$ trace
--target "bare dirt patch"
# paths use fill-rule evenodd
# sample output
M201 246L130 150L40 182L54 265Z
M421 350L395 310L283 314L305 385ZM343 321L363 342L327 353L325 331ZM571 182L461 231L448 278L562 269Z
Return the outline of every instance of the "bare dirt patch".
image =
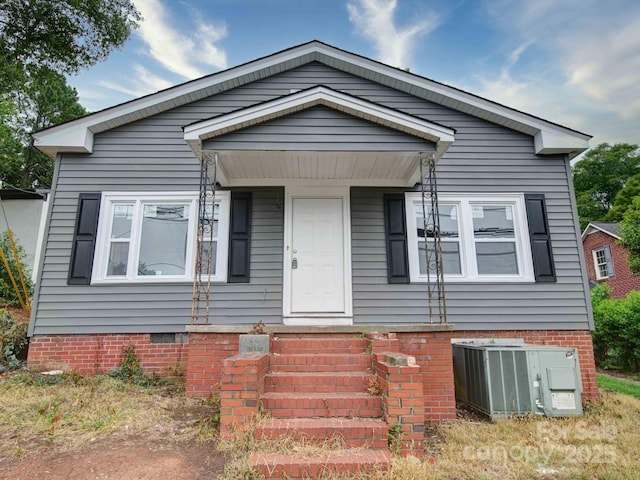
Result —
M0 460L0 478L16 480L45 478L49 480L75 480L94 479L169 480L206 479L215 478L222 470L226 462L226 458L216 451L212 443L202 444L185 442L157 441L151 443L145 438L141 437L134 439L106 439L95 443L78 451L62 453L44 452L36 456Z

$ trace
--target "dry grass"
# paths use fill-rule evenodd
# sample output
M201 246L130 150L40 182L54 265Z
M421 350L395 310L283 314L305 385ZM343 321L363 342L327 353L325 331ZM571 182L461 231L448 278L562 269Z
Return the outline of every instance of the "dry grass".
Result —
M577 418L551 419L537 417L505 420L494 423L470 416L430 430L428 451L431 461L395 458L390 471L355 477L374 480L487 479L511 480L535 478L556 479L636 479L640 470L638 447L640 443L640 399L613 392L603 392L603 405L587 409L585 416ZM126 384L108 377L80 378L66 375L63 382L51 386L38 375L20 375L0 378L0 457L31 455L45 446L55 447L56 451L77 450L97 439L132 436L153 440L193 441L204 437L213 438L213 426L206 420L211 414L211 406L159 388L144 388ZM319 445L286 437L275 443L255 440L252 427L238 432L233 439L217 441L218 449L230 458L221 479L255 478L248 467L249 453L272 451L312 456L344 450L344 445L338 437Z
M27 373L0 378L0 444L5 455L8 451L14 456L22 456L37 452L40 447L55 447L56 451L66 451L77 450L99 438L107 436L140 436L177 440L197 439L202 428L202 418L193 414L199 408L198 401L187 399L182 394L174 395L165 388L145 388L129 384L104 376L85 378L69 375L51 378L36 374Z
M629 396L611 392L603 392L603 405L588 408L584 416L575 418L557 418L531 417L502 420L495 423L472 417L441 425L431 432L427 460L395 458L389 471L349 477L344 476L327 478L386 480L443 480L450 479L467 480L487 479L514 480L538 478L545 479L601 479L606 480L639 478L640 466L638 447L640 443L640 400ZM275 443L259 442L253 438L253 430L249 428L241 432L233 439L219 442L219 448L226 452L233 452L233 456L220 480L244 478L255 478L249 469L247 461L251 452L277 451L281 453L297 453L308 456L323 455L345 448L338 439L319 446L284 438Z

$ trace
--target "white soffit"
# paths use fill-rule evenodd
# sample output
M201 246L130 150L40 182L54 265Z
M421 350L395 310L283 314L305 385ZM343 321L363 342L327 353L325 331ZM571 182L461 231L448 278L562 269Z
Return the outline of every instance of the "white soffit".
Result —
M70 122L50 128L34 134L35 146L52 157L61 152L78 152L91 153L93 148L93 135L212 95L292 69L313 61L318 61L332 67L379 83L444 106L490 121L535 137L536 154L564 153L573 156L587 149L590 136L507 107L463 91L331 46L318 41L312 41L245 64L118 105Z

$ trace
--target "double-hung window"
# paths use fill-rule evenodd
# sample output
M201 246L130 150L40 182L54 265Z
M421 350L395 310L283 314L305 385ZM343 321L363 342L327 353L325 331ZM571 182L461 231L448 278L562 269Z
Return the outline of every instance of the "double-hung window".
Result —
M592 251L596 277L598 280L602 280L607 279L613 275L613 263L611 254L609 246L603 246L603 247L595 249Z
M534 281L523 195L439 195L439 221L444 275L447 281ZM407 192L406 203L410 276L412 282L427 282L427 268L430 275L435 275L433 234L428 225L425 239L424 213L430 217L430 202L423 204L421 193Z
M93 273L93 283L152 282L188 281L193 279L196 258L196 242L198 223L198 207L197 194L191 193L103 193ZM211 277L213 281L225 281L229 211L229 192L216 192L215 209L208 208L208 218L203 223L206 228L213 227L213 235L205 234L205 249L212 250ZM211 222L211 211L215 212Z

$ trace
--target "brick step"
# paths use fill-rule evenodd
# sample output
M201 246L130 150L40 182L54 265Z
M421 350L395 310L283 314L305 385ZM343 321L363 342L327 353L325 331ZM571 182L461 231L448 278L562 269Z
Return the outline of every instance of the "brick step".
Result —
M363 354L272 354L270 357L270 367L272 372L343 372L366 371L371 368L371 356Z
M304 439L320 442L336 437L342 439L346 447L361 447L381 449L388 449L388 425L380 419L364 418L351 419L347 418L295 418L291 419L273 419L267 422L259 424L256 429L255 435L257 439L276 439L287 436L297 439Z
M381 396L373 396L366 393L349 392L341 393L315 393L269 392L261 395L262 407L274 417L279 418L318 417L382 417Z
M370 472L377 469L384 470L388 469L391 461L391 455L389 451L381 450L355 450L351 452L344 452L314 457L303 457L295 455L270 453L255 453L251 455L249 460L250 466L261 473L266 479L320 478L321 476L338 475L349 475Z
M271 346L274 353L285 354L302 354L355 353L364 353L367 347L367 339L359 337L335 337L331 336L327 337L317 336L319 337L273 337Z
M270 373L265 376L265 392L314 392L319 393L323 392L327 393L334 392L365 392L370 384L373 374L366 372L283 372L274 372Z

